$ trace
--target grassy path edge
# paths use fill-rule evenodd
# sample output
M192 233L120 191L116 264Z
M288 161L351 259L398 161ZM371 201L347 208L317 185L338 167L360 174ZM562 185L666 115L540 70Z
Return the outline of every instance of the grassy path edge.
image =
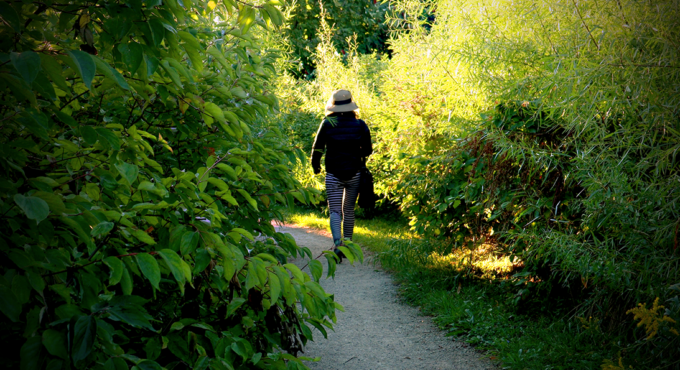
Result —
M575 318L547 311L543 312L542 307L534 307L529 314L521 313L507 292L494 283L459 278L452 274L444 274L440 271L429 271L421 266L391 263L388 268L398 283L401 298L406 303L419 307L423 314L434 316L434 323L448 335L487 351L489 358L498 363L505 369L595 369L614 370L627 368L613 345L615 338L607 337L592 318ZM372 220L358 219L353 239L370 251L378 254L378 259L396 243L406 243L419 238L408 230L408 225L402 220L390 220L377 218ZM295 209L288 214L288 221L302 226L329 231L327 218L319 211Z

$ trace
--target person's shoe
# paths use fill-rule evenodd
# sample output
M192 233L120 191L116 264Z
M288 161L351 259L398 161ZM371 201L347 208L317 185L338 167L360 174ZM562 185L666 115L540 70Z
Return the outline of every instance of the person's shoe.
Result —
M338 262L336 263L342 263L344 256L343 252L336 247L333 251L336 255L338 259Z
M345 257L344 254L338 247L343 246L345 246L344 245L341 240L337 240L336 242L335 240L335 246L333 250L333 251L336 255L338 259L338 263L342 263L343 258Z

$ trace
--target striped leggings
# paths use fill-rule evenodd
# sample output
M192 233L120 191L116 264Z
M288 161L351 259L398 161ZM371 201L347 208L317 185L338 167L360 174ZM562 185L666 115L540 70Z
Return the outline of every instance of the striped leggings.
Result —
M351 179L347 181L341 181L331 174L327 172L325 182L330 214L330 225L333 238L336 243L344 236L347 240L352 238L355 220L354 211L355 204L358 196L360 174L358 173ZM341 223L343 232L341 235Z

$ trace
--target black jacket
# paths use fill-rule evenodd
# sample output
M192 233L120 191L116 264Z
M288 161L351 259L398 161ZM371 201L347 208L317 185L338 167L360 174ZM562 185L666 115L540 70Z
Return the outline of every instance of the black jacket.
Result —
M372 147L370 131L365 122L350 116L329 116L321 123L314 142L312 152L312 166L315 173L319 173L321 167L320 162L322 155L326 154L325 164L326 172L332 174L342 181L347 181L355 175L363 165L363 158L369 156L372 152Z

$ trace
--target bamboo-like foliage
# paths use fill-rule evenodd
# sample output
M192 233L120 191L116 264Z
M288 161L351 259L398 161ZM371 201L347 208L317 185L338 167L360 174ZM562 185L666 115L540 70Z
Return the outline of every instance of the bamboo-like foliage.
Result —
M602 327L611 331L634 330L633 318L625 312L640 302L666 301L668 317L680 318L678 255L680 219L678 152L680 148L680 36L680 1L663 1L494 0L432 1L399 0L391 2L392 57L387 63L375 58L359 57L343 62L321 46L317 54L318 76L302 95L318 100L317 110L330 90L340 87L353 88L376 139L376 153L369 164L373 168L379 192L398 202L417 232L449 238L453 246L474 245L481 240L494 240L508 253L523 260L525 275L544 282L531 289L523 285L516 298L550 299L561 291L573 291L581 313L600 317ZM633 340L626 360L639 367L671 367L678 341L669 323L653 341Z
M408 144L391 149L385 157L404 157L391 189L419 231L473 239L484 236L489 227L502 231L500 239L536 273L546 269L553 272L541 278L557 278L563 285L578 285L590 297L582 307L592 314L604 309L605 326L618 327L636 301L651 302L658 296L678 300L671 285L678 281L678 228L680 220L678 157L680 147L678 37L679 2L571 1L482 1L396 2L403 16L393 21L395 54L389 72L392 96L402 95L401 102L418 101L420 110L433 109L432 125L409 110L399 119L395 137L408 134ZM667 357L677 340L669 333L664 343L651 346ZM496 174L513 170L518 183L502 188ZM436 127L441 135L420 135L421 140L412 141L414 128ZM474 116L500 101L518 103L500 105L481 121ZM432 28L424 27L423 15L427 10L437 15ZM465 134L465 130L481 130L480 134ZM677 316L678 304L668 313ZM537 119L535 127L526 123Z

